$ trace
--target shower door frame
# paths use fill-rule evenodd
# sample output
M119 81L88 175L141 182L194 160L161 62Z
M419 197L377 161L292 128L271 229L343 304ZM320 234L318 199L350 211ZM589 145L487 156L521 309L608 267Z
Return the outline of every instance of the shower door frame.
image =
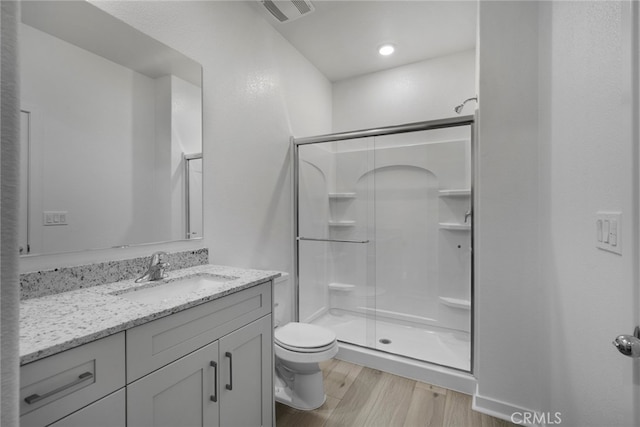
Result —
M184 169L184 179L185 195L184 199L185 205L185 240L202 238L202 235L198 236L194 238L191 234L191 199L190 188L191 184L190 165L190 161L195 160L203 160L202 152L190 154L183 153Z
M470 239L471 243L470 282L470 296L471 300L470 313L470 370L466 370L450 367L448 368L473 374L474 370L475 317L474 290L474 266L475 262L474 243L475 226L474 203L475 193L474 189L475 179L475 131L476 115L471 115L382 127L299 138L291 137L290 141L293 166L292 186L293 190L293 206L294 210L293 221L294 249L293 254L294 258L293 315L294 321L298 322L300 313L299 306L299 258L300 240L306 240L299 235L299 146L306 145L355 139L441 129L466 126L470 126L470 151L471 157L470 161L471 179L470 190L471 230ZM333 239L325 239L329 241L340 241ZM326 240L324 239L309 239L313 240ZM425 363L433 363L426 360Z

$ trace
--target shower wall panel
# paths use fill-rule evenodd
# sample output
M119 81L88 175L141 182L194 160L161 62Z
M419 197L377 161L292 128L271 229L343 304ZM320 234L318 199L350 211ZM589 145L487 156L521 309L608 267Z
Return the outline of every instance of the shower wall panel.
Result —
M396 165L379 167L373 172L376 176L376 274L378 293L376 304L377 313L382 316L389 315L402 316L406 319L420 322L433 323L437 317L438 299L438 239L437 178L431 171L413 166ZM379 153L378 160L383 153Z
M468 130L465 136L457 128L454 132L438 131L438 135L426 132L388 136L376 138L374 161L362 164L362 154L357 151L335 152L336 184L341 191L354 192L357 196L344 210L346 216L357 220L355 226L332 231L334 237L357 239L367 236L375 241L374 249L364 263L364 256L355 256L357 248L351 247L333 256L333 282L354 284L352 292L333 295L330 307L405 322L450 328L465 331L470 331L470 312L465 305L470 299L470 227L465 227L465 214L469 209L470 197L443 197L440 190L470 190L470 148ZM459 229L442 228L441 224L455 224Z

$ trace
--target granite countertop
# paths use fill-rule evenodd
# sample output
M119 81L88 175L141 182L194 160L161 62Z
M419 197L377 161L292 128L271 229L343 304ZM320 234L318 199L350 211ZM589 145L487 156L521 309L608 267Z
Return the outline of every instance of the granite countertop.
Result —
M212 265L201 265L174 271L170 271L167 278L161 281L136 283L133 279L21 301L20 309L20 361L21 365L49 356L183 310L242 290L281 276L280 272L245 269ZM140 289L160 285L189 276L212 274L229 277L229 281L221 281L206 289L182 294L176 297L152 303L146 303L130 300L119 295L136 288Z

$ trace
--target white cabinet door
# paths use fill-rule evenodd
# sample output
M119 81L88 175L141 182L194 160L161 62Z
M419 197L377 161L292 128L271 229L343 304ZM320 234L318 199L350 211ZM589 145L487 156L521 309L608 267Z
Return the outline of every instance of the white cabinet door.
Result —
M49 427L126 427L125 404L125 390L124 388L100 400L50 425Z
M127 386L127 425L134 427L209 427L218 426L219 412L219 389L216 384L216 377L219 373L218 362L218 340L132 383Z
M273 392L272 329L271 314L249 324L227 335L220 339L220 350L219 354L221 369L220 394L221 398L220 415L220 425L224 427L246 427L271 426L273 422Z

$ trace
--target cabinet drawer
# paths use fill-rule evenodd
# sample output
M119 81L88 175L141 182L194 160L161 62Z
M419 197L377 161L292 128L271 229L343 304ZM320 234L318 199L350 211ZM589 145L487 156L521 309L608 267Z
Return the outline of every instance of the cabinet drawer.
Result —
M87 405L120 388L125 386L125 339L124 332L116 334L57 354L21 367L20 412L21 416L20 423L22 427L37 426L45 426Z
M126 427L126 391L124 388L116 392L95 402L84 408L54 423L49 427Z
M272 308L271 282L268 282L174 314L131 329L126 331L127 356L127 384L174 361L183 356L271 312Z

